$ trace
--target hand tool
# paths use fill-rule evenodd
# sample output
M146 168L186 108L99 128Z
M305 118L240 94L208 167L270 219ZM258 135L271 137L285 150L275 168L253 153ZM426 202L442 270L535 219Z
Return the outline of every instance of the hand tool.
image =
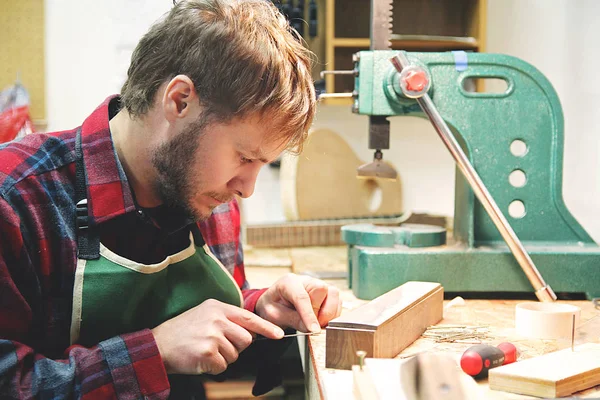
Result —
M476 379L486 378L490 369L515 362L517 358L517 349L512 343L504 342L495 347L487 344L480 344L469 347L463 354L460 361L460 364L463 371Z
M307 332L296 332L298 333L284 335L281 339L272 339L259 335L252 341L265 340L280 340L284 338L295 337L304 336L308 336L317 335L321 333Z

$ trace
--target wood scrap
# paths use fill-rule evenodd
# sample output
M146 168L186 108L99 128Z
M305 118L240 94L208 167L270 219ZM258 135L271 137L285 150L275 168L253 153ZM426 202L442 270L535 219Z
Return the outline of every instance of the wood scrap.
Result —
M463 375L454 359L449 354L422 353L409 360L403 365L400 378L406 391L411 385L415 389L409 397L410 400L431 399L458 400L466 400L468 392L463 384L462 375Z
M353 392L355 400L379 400L378 393L374 383L368 366L364 365L352 365L353 379Z
M390 359L365 359L363 371L357 366L353 366L353 382L354 388L362 391L358 393L373 393L378 400L412 400L433 399L456 400L472 400L484 398L481 390L473 378L463 373L454 358L448 354L427 352L414 357L408 360ZM355 398L371 398L369 397L358 397L355 389Z
M443 289L440 283L411 281L378 297L370 302L331 321L326 329L326 368L350 369L356 357L356 352L361 350L366 351L368 358L390 358L394 357L416 340L424 332L427 327L439 322L443 316Z
M496 368L489 371L489 385L491 389L548 398L562 397L600 384L600 343L588 343L575 347L574 352L570 348Z
M402 189L400 180L394 181L370 179L357 179L357 168L364 163L341 136L333 131L325 129L311 131L300 156L284 155L281 162L280 178L282 202L287 221L302 220L397 215L402 213Z

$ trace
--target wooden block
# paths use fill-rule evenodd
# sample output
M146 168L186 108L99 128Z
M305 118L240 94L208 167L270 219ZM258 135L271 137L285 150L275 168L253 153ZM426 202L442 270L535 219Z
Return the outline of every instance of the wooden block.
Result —
M548 398L562 397L600 384L600 343L588 343L575 347L574 352L570 348L496 368L489 371L489 383L490 389Z
M393 358L413 342L430 326L439 322L443 316L443 287L438 283L412 281L405 284L382 295L368 303L331 321L326 329L326 368L350 369L356 359L356 352L360 350L366 351L369 358Z

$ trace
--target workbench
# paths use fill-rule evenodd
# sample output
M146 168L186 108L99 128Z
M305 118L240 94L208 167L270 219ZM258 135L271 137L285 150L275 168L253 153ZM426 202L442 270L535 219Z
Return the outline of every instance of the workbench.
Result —
M488 337L483 342L494 345L507 341L513 343L519 351L519 360L538 356L569 347L571 343L570 339L548 340L539 340L519 338L515 331L514 322L515 305L524 300L456 300L444 300L444 318L438 325L454 325L487 327ZM258 260L266 260L270 258L268 250L256 249L248 254L248 277L255 287L257 282L252 281L252 276L261 277L259 284L264 285L270 284L285 272L290 271L299 274L313 274L317 271L342 272L347 269L345 258L345 248L337 247L278 249L275 253L278 264L272 256L268 267L261 267L257 265ZM300 351L305 377L307 399L352 399L353 376L351 371L325 368L325 354L326 332L317 335L299 338ZM406 358L421 352L431 351L447 353L458 359L469 346L482 342L478 340L465 340L458 342L437 342L433 339L422 337L399 354L397 358ZM600 342L600 310L596 309L591 301L569 301L564 303L576 305L581 308L581 319L579 332L576 337L576 344L580 344L584 341ZM340 289L343 303L343 313L367 303L354 296L347 286L347 281L343 279L324 280ZM485 380L478 383L486 399L531 399L532 397L490 390ZM600 385L573 395L577 397L600 397ZM582 333L588 333L587 338L583 339ZM290 267L289 271L285 266L286 262Z

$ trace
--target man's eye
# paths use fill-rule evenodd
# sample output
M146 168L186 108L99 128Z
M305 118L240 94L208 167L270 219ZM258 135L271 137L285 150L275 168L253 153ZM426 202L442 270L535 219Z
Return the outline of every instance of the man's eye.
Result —
M254 161L243 156L242 155L240 159L243 164L248 164L253 162Z

